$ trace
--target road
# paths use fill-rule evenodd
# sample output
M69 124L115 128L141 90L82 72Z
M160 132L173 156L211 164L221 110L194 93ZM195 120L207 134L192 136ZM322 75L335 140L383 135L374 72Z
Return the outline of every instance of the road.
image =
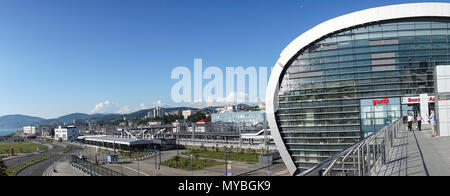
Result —
M57 152L57 151L65 148L64 146L52 144L52 143L41 142L39 143L46 144L52 146L52 148L46 151L39 153L34 153L30 155L22 156L6 160L4 162L7 168L11 167L23 162L30 160L49 154ZM20 163L19 161L20 159Z
M21 171L16 175L21 176L42 176L45 170L50 167L53 163L53 161L57 161L66 159L70 158L69 154L75 153L80 151L79 146L75 146L71 145L73 149L67 153L63 155L58 155L50 160L46 160L28 167ZM29 160L35 159L48 154L52 154L65 148L66 147L59 144L55 144L46 142L45 141L35 140L35 142L38 142L42 144L48 145L50 146L49 150L38 153L34 153L29 155L23 156L18 157L7 160L4 161L5 164L7 168L12 167L20 163L22 163Z
M71 159L71 155L76 153L80 151L80 149L81 148L72 146L72 149L68 152L64 154L59 154L55 157L49 160L46 160L33 165L28 167L21 171L16 175L20 176L42 176L45 171L46 170L50 167L51 167L54 162L67 161Z

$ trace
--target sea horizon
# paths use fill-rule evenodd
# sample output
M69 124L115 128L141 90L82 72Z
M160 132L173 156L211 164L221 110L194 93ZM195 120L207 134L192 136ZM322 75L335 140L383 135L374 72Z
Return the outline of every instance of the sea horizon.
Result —
M18 130L14 129L0 129L0 136L4 136L9 135L16 132Z

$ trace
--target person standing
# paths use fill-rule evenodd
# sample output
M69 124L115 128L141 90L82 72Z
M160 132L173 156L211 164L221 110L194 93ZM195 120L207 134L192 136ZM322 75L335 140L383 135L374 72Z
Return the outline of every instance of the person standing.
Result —
M432 137L435 137L436 135L436 122L435 113L433 109L431 110L430 111L431 115L429 117L430 120L429 121L431 125L432 129Z
M422 114L418 114L417 118L417 122L418 130L421 131L421 130L423 119L421 115Z
M412 114L409 114L408 117L407 121L408 125L408 130L411 131L412 131L412 127L414 119L414 118Z

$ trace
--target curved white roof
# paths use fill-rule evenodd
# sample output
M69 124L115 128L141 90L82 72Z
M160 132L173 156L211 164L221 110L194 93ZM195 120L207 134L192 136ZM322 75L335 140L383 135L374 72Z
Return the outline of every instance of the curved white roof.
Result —
M297 169L293 161L290 157L280 135L275 118L275 112L278 107L278 97L279 87L278 85L281 74L285 66L291 58L297 54L300 50L319 39L325 36L344 29L364 24L388 20L414 18L419 17L450 17L450 3L414 3L410 4L403 4L380 7L364 10L341 16L327 21L320 24L301 35L288 45L282 52L279 59L273 68L266 93L266 113L272 132L273 137L279 151L283 159L291 174L294 174Z

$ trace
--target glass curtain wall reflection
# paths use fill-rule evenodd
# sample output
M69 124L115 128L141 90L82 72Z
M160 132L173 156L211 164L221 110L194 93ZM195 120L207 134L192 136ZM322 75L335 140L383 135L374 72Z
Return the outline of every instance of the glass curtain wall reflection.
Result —
M387 123L400 118L402 114L400 98L406 96L416 96L426 93L430 95L434 93L433 71L436 65L449 65L450 27L448 18L419 18L406 21L399 20L359 26L330 35L312 44L298 53L287 65L286 71L280 80L279 108L276 112L277 123L284 143L299 169L307 169L361 140L365 136L379 129ZM385 105L373 106L371 101L389 98L389 103Z

